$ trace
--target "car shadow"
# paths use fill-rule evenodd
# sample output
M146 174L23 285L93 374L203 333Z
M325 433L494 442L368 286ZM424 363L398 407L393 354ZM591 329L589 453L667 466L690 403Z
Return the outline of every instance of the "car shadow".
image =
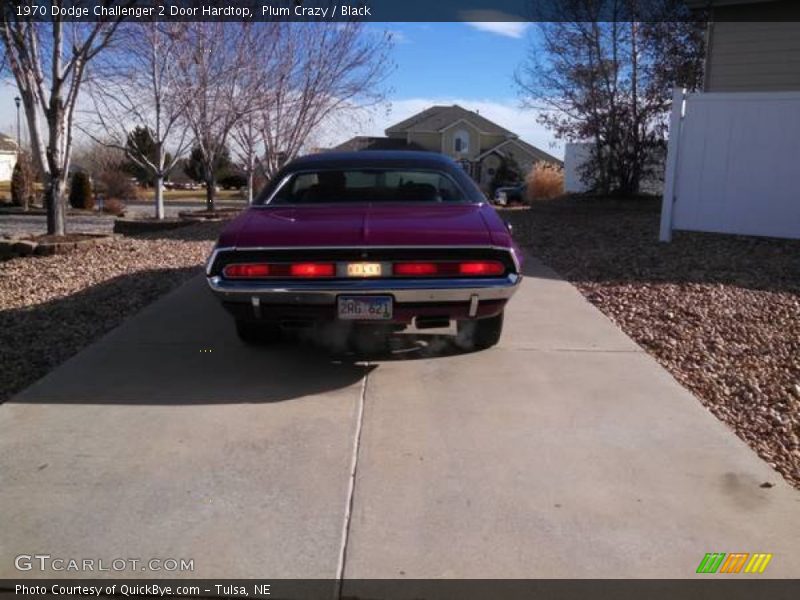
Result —
M336 392L356 385L382 361L428 359L451 356L471 351L455 343L455 336L424 332L394 334L377 339L357 339L296 335L283 342L266 345L246 345L236 337L234 323L208 289L203 275L191 277L198 269L168 269L137 272L120 276L68 296L32 306L0 311L0 392L5 400L21 390L11 403L178 405L254 403L277 402ZM172 287L188 279L185 284L165 295Z

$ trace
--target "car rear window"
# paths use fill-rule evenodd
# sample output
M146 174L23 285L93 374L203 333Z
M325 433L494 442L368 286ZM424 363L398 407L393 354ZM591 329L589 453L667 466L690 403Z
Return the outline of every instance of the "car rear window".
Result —
M450 203L467 201L466 196L450 176L443 172L423 170L379 169L366 169L362 170L322 170L298 172L285 179L266 202L272 204L356 203L361 202L407 202Z

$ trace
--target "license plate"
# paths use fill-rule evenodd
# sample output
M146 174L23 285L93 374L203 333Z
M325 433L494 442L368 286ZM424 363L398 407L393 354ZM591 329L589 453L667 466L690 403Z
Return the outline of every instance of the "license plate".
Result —
M381 263L347 263L347 277L379 277L382 273L382 267Z
M340 296L338 299L338 317L343 320L387 320L392 318L393 305L391 296Z

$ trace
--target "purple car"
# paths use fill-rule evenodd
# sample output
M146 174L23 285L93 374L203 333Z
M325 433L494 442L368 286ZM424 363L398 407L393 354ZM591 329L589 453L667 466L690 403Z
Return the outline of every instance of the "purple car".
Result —
M225 227L208 261L206 271L210 287L235 318L238 335L248 343L279 337L282 329L337 321L400 330L412 324L418 328L446 327L455 320L459 336L470 340L474 347L487 348L497 343L501 335L504 307L521 282L521 255L511 238L510 231L476 185L454 161L437 153L401 151L390 152L369 151L346 153L327 153L302 157L291 162L265 187L253 205Z

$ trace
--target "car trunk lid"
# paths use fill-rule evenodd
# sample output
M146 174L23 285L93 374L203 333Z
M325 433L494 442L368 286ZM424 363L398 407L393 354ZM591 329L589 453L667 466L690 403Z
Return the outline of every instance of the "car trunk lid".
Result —
M363 203L365 204L305 206L294 207L278 206L249 209L247 218L239 222L235 243L237 247L312 247L429 246L476 246L493 244L490 231L480 213L481 204L450 204L420 205Z

